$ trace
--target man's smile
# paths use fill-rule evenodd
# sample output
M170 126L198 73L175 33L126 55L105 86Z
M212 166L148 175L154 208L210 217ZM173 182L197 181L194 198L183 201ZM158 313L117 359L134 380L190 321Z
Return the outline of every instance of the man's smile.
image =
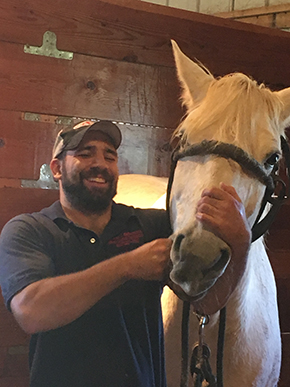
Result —
M105 183L108 181L102 177L92 177L87 179L87 180L91 182L100 183Z
M106 179L102 176L97 176L95 177L90 177L84 178L85 184L88 187L92 187L98 188L96 187L102 188L100 187L104 188L108 186L108 180Z

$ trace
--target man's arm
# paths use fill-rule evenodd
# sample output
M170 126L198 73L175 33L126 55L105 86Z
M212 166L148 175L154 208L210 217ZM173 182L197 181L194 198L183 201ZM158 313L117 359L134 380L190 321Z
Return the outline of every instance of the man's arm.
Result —
M170 248L172 242L168 239L157 239L142 246L130 252L122 254L97 264L86 270L79 272L46 279L40 280L29 285L13 297L11 301L11 309L16 319L23 330L30 334L53 329L63 326L77 319L103 297L130 279L137 279L162 281L168 273Z

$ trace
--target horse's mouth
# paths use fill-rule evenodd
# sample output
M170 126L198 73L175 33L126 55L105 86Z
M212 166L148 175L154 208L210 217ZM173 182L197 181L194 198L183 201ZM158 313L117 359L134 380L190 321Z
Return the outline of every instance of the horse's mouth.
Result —
M174 265L170 275L171 280L175 283L182 288L182 289L188 296L192 297L197 300L202 298L224 272L230 260L230 255L228 250L221 250L220 256L214 261L212 265L203 269L196 269L194 265L196 261L196 256L194 261L190 257L186 260L177 260L177 263Z
M215 278L219 278L224 272L230 260L230 255L228 250L221 250L221 254L210 267L205 268L202 272L204 278L209 279L209 277Z

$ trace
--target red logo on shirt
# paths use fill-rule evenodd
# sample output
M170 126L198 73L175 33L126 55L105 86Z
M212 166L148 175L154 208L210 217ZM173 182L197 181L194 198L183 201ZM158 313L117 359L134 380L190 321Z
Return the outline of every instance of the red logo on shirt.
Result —
M131 244L136 244L140 243L140 239L144 236L143 232L141 230L137 230L137 231L130 232L126 232L114 238L107 243L109 244L113 244L117 247L127 246Z

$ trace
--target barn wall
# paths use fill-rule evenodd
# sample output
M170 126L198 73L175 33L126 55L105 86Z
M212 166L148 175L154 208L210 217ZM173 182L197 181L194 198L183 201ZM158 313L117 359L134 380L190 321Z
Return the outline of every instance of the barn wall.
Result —
M234 20L271 28L275 28L289 32L290 30L290 8L289 1L277 0L225 0L173 0L139 0L148 2L191 11L213 15Z
M235 10L231 12L224 12L216 13L216 17L217 16L238 21L261 26L271 28L279 29L288 32L290 31L290 3L284 4L271 6L254 8L243 10Z
M169 170L170 138L173 130L178 124L183 114L178 102L180 90L176 79L169 38L175 39L188 56L199 58L216 76L238 70L246 73L276 89L290 85L290 69L288 65L288 53L290 49L290 41L287 33L267 29L167 7L162 7L137 0L83 0L79 2L67 0L51 0L47 3L40 0L2 0L0 6L0 121L0 229L13 216L20 213L36 211L53 202L59 196L45 167L49 164L53 140L59 130L83 118L108 119L117 122L123 134L124 140L120 152L120 173L139 173L166 176ZM0 300L0 387L28 387L27 357L28 347L28 338L19 328ZM290 332L288 324L288 289L287 280L289 272L287 244L288 226L284 220L283 226L277 225L269 242L271 256L278 278L283 332ZM49 53L47 57L28 53L31 48L43 46L43 36ZM73 59L60 59L64 55L56 50L73 54ZM286 373L280 387L289 386ZM285 363L287 359L288 344L285 348Z
M228 12L249 10L253 9L258 8L270 9L276 6L287 6L290 2L286 0L234 0L236 1L228 0L218 0L220 1L212 0L139 0L141 1L167 6L182 9L189 11L199 12L209 14L215 14L221 12Z

